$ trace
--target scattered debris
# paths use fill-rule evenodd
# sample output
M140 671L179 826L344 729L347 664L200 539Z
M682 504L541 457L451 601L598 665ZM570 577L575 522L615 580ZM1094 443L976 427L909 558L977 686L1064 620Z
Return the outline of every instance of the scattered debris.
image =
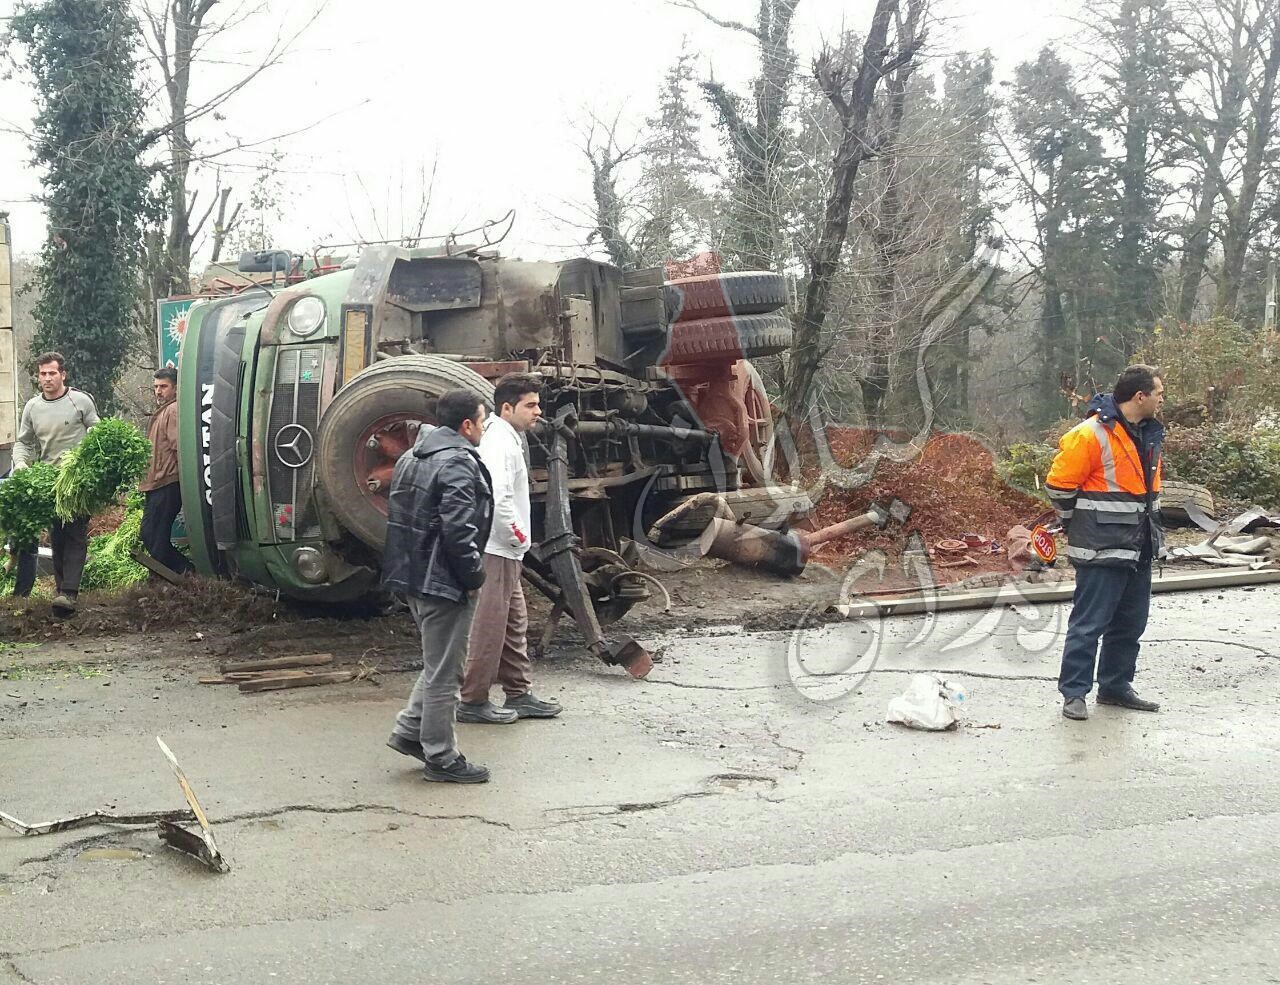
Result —
M200 834L191 832L168 820L158 820L158 833L161 840L174 849L195 858L214 871L220 873L230 872L230 867L218 849L210 823L184 772L173 753L158 735L156 741L162 753L169 762L183 792L191 812L200 828Z
M885 721L921 730L938 731L955 729L959 722L958 705L965 700L964 691L936 674L914 674L905 692L890 701Z
M127 826L152 824L162 821L174 822L195 820L195 815L189 810L172 810L167 811L124 814L96 811L57 820L32 824L24 822L9 814L0 811L0 824L16 833L25 837L45 835L98 824L111 824Z
M332 653L316 653L222 664L220 676L201 677L198 682L202 685L236 684L241 692L248 693L367 680L375 681L378 668L366 665L363 661L354 669L315 671L309 668L328 666L335 660Z
M702 555L730 561L737 564L761 568L791 578L803 572L814 549L823 544L868 527L884 527L891 515L889 511L873 503L866 512L812 532L798 531L779 532L719 517L712 520L700 539L699 548Z
M132 825L156 824L159 838L166 844L196 859L216 873L230 872L230 867L218 850L210 823L181 767L172 752L160 737L156 737L157 744L173 770L188 806L183 810L177 810L124 814L96 811L41 823L29 824L0 811L0 824L25 837L46 835L86 826L103 824ZM178 822L193 822L199 825L199 834L185 829Z

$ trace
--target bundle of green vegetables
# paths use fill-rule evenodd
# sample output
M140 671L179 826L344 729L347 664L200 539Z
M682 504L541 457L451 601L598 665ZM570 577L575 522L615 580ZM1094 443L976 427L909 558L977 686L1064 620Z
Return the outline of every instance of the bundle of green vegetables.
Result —
M82 579L82 589L88 591L118 590L146 579L150 572L131 558L131 552L142 550L141 536L142 506L131 499L129 507L121 524L115 531L97 536L90 541L87 560Z
M52 525L55 511L55 486L58 473L54 466L43 462L34 462L0 483L0 542L7 541L13 553L35 551L42 533Z
M56 513L64 520L93 515L115 502L120 493L137 482L147 470L151 450L150 443L137 427L125 421L113 418L104 418L88 430L84 439L60 459L54 488Z

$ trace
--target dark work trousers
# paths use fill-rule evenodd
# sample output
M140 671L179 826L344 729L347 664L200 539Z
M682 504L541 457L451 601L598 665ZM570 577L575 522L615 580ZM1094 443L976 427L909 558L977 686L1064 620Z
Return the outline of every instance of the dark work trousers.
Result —
M408 704L397 716L394 732L403 738L420 742L428 764L444 768L452 765L459 755L454 724L467 652L468 640L476 605L475 593L471 593L462 601L458 602L434 596L408 596L407 600L420 634L424 665L411 693Z
M50 529L50 535L56 592L74 598L78 593L87 555L89 517L80 517L70 521L55 519Z
M148 553L159 562L178 574L184 574L191 570L192 566L185 556L172 545L171 536L173 524L181 508L180 484L175 482L145 493L144 509L141 525L141 539Z
M1086 696L1093 687L1096 661L1098 693L1118 694L1130 689L1134 677L1141 638L1147 625L1151 590L1151 565L1144 564L1134 568L1081 565L1076 570L1076 583L1060 673L1059 690L1067 699Z
M34 552L20 553L16 555L16 581L14 591L14 595L18 597L25 597L30 596L35 584L38 568L38 555Z

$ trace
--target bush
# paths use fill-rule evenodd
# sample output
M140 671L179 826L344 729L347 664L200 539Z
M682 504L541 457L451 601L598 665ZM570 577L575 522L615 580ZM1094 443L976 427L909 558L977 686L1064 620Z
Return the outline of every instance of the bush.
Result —
M1022 443L1010 444L996 468L1000 476L1010 487L1048 503L1043 485L1057 450L1056 446L1042 443Z
M1276 374L1275 355L1269 350L1275 341L1262 330L1251 329L1225 318L1215 318L1200 324L1157 325L1146 348L1135 360L1154 364L1162 370L1166 393L1164 421L1197 428L1207 423L1232 421L1251 424L1270 409L1280 408L1280 378Z
M1280 504L1280 431L1259 429L1235 425L1215 424L1195 428L1170 426L1167 431L1164 455L1164 469L1166 478L1205 485L1217 496L1236 504L1257 504L1271 509Z

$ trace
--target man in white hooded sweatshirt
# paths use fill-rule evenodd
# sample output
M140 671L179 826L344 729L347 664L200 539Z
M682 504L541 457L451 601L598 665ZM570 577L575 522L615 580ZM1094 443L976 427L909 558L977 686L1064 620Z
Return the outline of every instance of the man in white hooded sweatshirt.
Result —
M470 635L461 697L456 716L459 723L504 724L523 718L553 718L563 710L558 703L538 698L531 691L532 666L527 649L528 616L521 580L523 558L530 546L530 487L524 434L533 429L541 417L540 378L530 374L512 373L501 378L495 386L495 413L489 419L478 449L492 480L495 513L484 556L485 582L479 593ZM490 690L498 682L506 693L503 707L490 702Z

